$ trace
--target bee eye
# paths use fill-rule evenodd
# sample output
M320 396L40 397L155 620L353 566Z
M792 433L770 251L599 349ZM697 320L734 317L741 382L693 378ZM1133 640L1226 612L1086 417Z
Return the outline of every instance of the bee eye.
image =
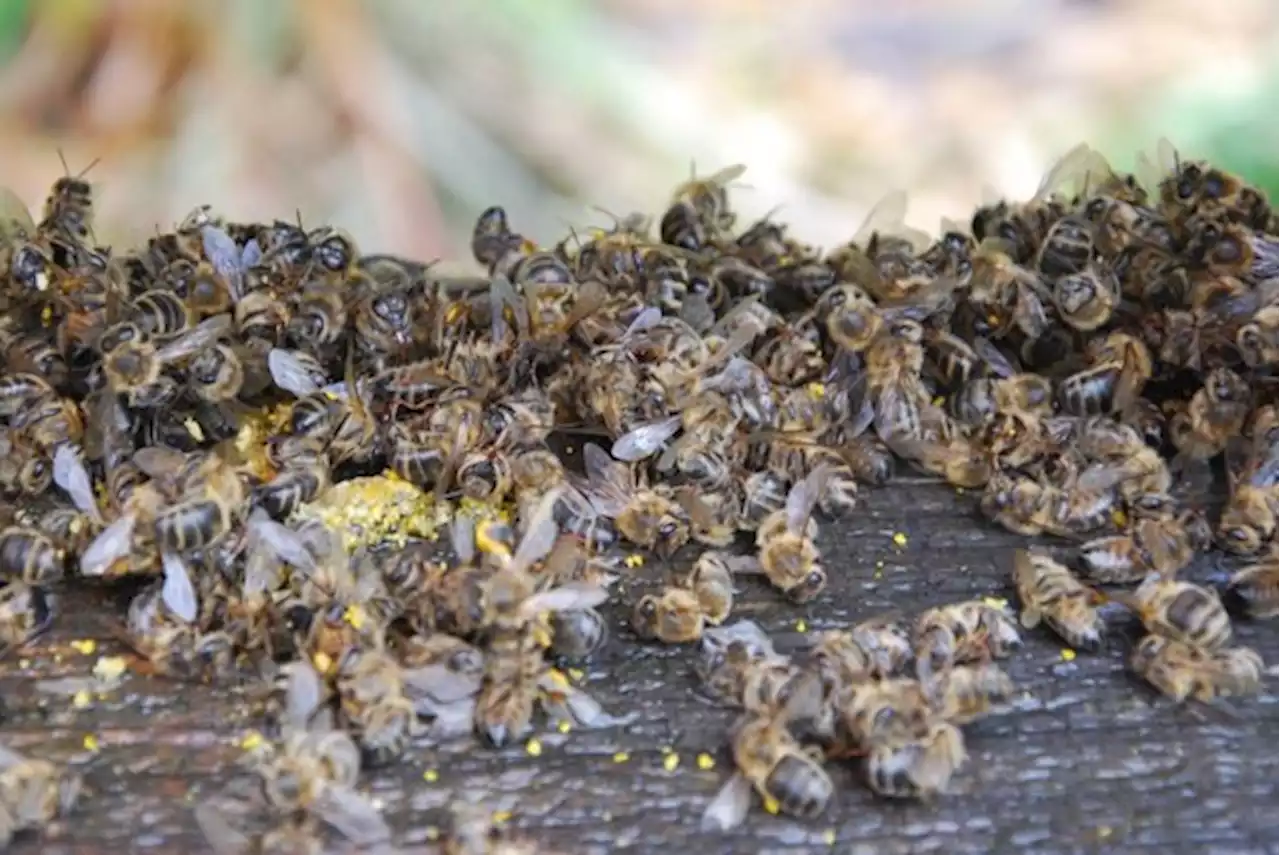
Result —
M1180 199L1189 199L1193 194L1194 188L1190 180L1184 177L1177 183L1177 194Z
M825 583L825 574L817 570L815 570L810 572L806 578L806 582L811 586L819 586Z
M1249 540L1249 533L1244 527L1233 527L1226 532L1227 536L1229 539L1238 543L1242 543Z
M1224 182L1222 176L1215 172L1210 172L1204 179L1203 189L1207 196L1213 199L1217 199L1221 197L1225 189Z

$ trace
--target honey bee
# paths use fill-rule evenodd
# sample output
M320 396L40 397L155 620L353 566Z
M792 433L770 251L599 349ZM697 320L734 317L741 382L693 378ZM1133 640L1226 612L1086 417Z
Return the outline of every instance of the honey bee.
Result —
M1001 473L992 476L980 501L980 508L985 516L1012 532L1029 536L1047 533L1062 537L1069 537L1099 529L1108 524L1116 502L1114 486L1120 476L1111 471L1096 478L1079 478L1064 489L1044 484L1029 478L1018 478Z
M1082 217L1069 215L1059 219L1051 226L1039 248L1035 262L1035 271L1051 281L1083 272L1094 258L1095 250L1092 225Z
M1109 321L1120 299L1120 284L1115 272L1092 261L1086 268L1080 271L1060 276L1054 283L1052 293L1053 303L1063 321L1076 330L1087 332L1099 329Z
M230 324L230 316L218 315L207 319L186 333L161 346L147 340L138 328L129 324L118 325L105 333L100 343L104 351L102 367L112 393L125 395L133 407L160 406L176 396L177 388L172 378L162 373L169 364L183 360L203 350L224 334Z
M672 194L672 201L660 220L658 233L664 243L692 252L699 252L718 236L732 227L735 218L728 204L727 186L746 172L745 165L734 165L722 169L704 178L698 178L692 167L689 180L679 185Z
M0 747L0 847L7 847L16 835L28 831L38 831L60 817L66 817L74 809L80 790L80 779L48 761L28 758L9 748Z
M214 403L231 400L238 395L245 382L245 369L239 357L232 348L224 344L218 344L204 349L190 360L187 372L189 386L200 399Z
M42 378L53 387L63 387L69 378L69 369L65 358L45 336L9 332L0 328L0 350L3 354L3 361L6 371L13 374L31 374Z
M638 635L646 639L656 639L668 644L677 644L697 641L702 635L706 620L698 595L694 591L681 587L667 587L658 595L649 594L639 599L633 611L632 626Z
M560 610L551 616L552 639L548 652L553 659L571 662L583 662L605 646L609 637L608 627L603 615L594 608Z
M1014 560L1013 582L1022 606L1020 624L1029 630L1042 622L1072 647L1081 650L1096 650L1101 646L1106 626L1097 608L1101 596L1078 581L1067 568L1047 555L1036 551L1017 550Z
M342 713L352 730L366 764L373 766L384 765L401 756L418 728L415 706L409 698L401 666L385 651L377 648L361 649L357 647L350 650L339 666L336 681Z
M706 628L701 639L694 670L707 694L718 701L751 709L776 709L790 684L799 672L789 659L777 654L768 635L753 621L740 621L728 626Z
M821 555L814 541L816 527L811 518L812 511L825 490L830 470L820 466L804 479L793 486L787 497L784 509L772 513L762 521L756 535L758 568L772 584L796 602L808 602L826 587L827 575L821 564Z
M752 788L769 805L791 816L813 818L825 811L834 791L833 783L821 765L821 750L803 748L789 730L789 722L803 715L818 702L816 692L800 690L793 694L778 708L767 711L748 712L735 724L731 737L734 759L737 769L708 806L703 817L704 826L726 831L740 824L748 809Z
M1153 374L1153 365L1150 352L1142 340L1123 332L1114 332L1101 339L1092 340L1086 350L1092 366L1063 379L1058 388L1058 403L1063 412L1070 415L1082 416L1113 412L1126 412Z
M686 584L695 595L707 623L712 626L718 626L727 619L732 609L734 590L732 572L724 553L709 549L697 558L687 578Z
M1223 591L1224 602L1234 611L1252 619L1259 620L1274 618L1280 610L1280 568L1276 560L1276 553L1274 545L1263 562L1246 566L1237 571L1226 580Z
M860 753L877 744L892 739L920 737L926 734L933 714L930 697L923 682L907 678L893 678L885 680L856 683L839 688L834 697L836 720L834 738L828 748L828 753L833 756Z
M242 518L247 495L244 482L239 473L211 454L196 465L190 476L186 478L182 497L177 504L158 513L154 521L154 534L156 542L164 549L180 554L207 547L229 532L235 523ZM152 455L150 462L161 467L168 467L171 463L157 463L160 455Z
M277 812L286 815L305 814L332 826L356 847L386 843L390 838L390 829L373 804L354 789L360 770L360 751L350 735L334 726L332 717L324 706L325 691L319 677L309 663L298 661L286 666L286 692L281 740L277 743L267 743L257 749L254 757L256 770L261 780L266 803Z
M173 553L165 552L161 556L164 576L162 581L143 591L130 602L126 624L130 645L148 660L157 673L179 677L222 676L233 672L233 652L231 638L222 632L202 633L197 623L200 613L200 603L186 563Z
M1269 544L1275 544L1277 508L1280 504L1280 464L1277 450L1276 409L1269 406L1256 411L1251 423L1251 438L1232 436L1226 443L1226 466L1228 474L1229 497L1218 525L1217 538L1223 548L1235 554L1246 555L1257 554Z
M79 174L72 176L63 161L65 175L55 181L44 205L43 218L38 227L39 231L60 237L73 245L77 245L89 239L92 232L93 208L93 188L83 177L98 161L94 160Z
M1038 339L1049 325L1045 303L1051 300L1051 293L1038 276L1014 260L1019 256L1018 248L1004 239L988 238L981 241L973 254L969 299L976 309L975 332L1001 338L1015 327L1031 339Z
M628 467L615 461L599 445L587 444L583 449L583 460L588 479L582 490L598 512L615 520L619 533L639 546L656 551L660 555L669 556L686 543L690 536L690 524L687 512L661 488L649 489L637 486L634 474Z
M891 739L873 746L865 761L866 781L875 794L888 798L912 798L927 799L944 790L956 772L968 758L962 734L955 725L944 721L935 721L930 726L926 735L920 738Z
M1135 647L1129 664L1136 673L1162 693L1179 703L1189 698L1207 703L1219 698L1255 694L1258 690L1265 670L1262 658L1253 649L1238 647L1208 650L1152 633L1144 637Z
M1170 439L1181 455L1192 461L1207 460L1223 452L1231 437L1241 435L1250 411L1251 395L1248 383L1238 374L1228 368L1217 368L1206 374L1202 387L1194 394L1184 410L1174 414L1169 422Z
M11 579L18 579L30 585L48 585L61 580L65 570L65 552L50 537L35 529L16 526L10 526L0 531L0 573Z
M941 718L950 723L959 725L969 723L985 716L995 708L1011 699L1015 691L1014 683L1000 668L990 662L977 665L962 665L953 667L938 674L926 688L932 707Z
M917 618L913 633L917 664L922 681L927 683L930 675L952 665L992 658L1005 658L1022 644L1016 625L1008 609L980 600L971 600L928 609Z
M990 421L996 414L1016 412L1047 416L1052 406L1053 385L1049 379L1036 374L1017 372L1011 362L989 342L979 338L974 345L974 353L979 355L991 376L971 378L950 397L949 408L955 417L966 424L980 425Z
M286 338L291 346L314 356L323 362L327 362L341 345L346 331L348 319L348 309L342 294L327 285L310 283L299 293L286 327Z
M57 615L59 602L56 596L43 588L18 581L12 581L0 589L0 643L5 651L25 644L47 630L52 624Z
M1138 616L1149 633L1210 651L1224 648L1231 639L1232 629L1228 614L1216 592L1190 582L1151 576L1141 584L1132 595L1114 594L1113 598L1131 608Z
M1277 279L1261 284L1250 299L1252 312L1247 321L1238 328L1235 337L1235 343L1245 364L1251 368L1274 368L1280 359L1280 303L1277 299Z
M1081 546L1081 564L1087 575L1095 581L1106 584L1120 584L1139 581L1152 571L1168 578L1188 565L1196 552L1206 548L1208 538L1200 536L1193 512L1179 511L1174 500L1164 494L1148 494L1139 497L1129 505L1133 520L1127 533L1093 540Z
M542 853L549 855L545 850L531 842L513 839L494 823L493 813L476 805L456 805L451 808L450 817L443 849L444 855L538 855Z
M1246 282L1262 282L1280 275L1276 236L1257 232L1248 227L1230 222L1221 212L1209 210L1200 212L1188 219L1184 227L1188 236L1184 252L1193 264L1206 270L1210 275L1235 277Z
M810 664L829 690L855 685L870 680L887 680L899 673L911 659L913 651L910 637L905 627L893 616L883 616L862 622L848 630L832 630L819 633L814 640L809 652Z

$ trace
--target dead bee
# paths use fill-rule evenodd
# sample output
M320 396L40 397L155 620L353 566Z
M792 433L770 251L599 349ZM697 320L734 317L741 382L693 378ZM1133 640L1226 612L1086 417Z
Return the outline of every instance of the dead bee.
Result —
M691 172L690 179L678 186L672 195L672 201L660 220L659 233L663 242L693 252L699 252L713 239L732 227L735 218L728 205L727 186L746 172L746 166L734 164L701 179Z
M200 616L199 600L186 563L173 553L165 552L162 556L163 580L140 593L130 602L126 624L130 645L150 661L157 673L183 678L198 677L219 677L232 672L234 667L232 641L229 635L220 632L202 633L197 623Z
M1039 248L1035 262L1035 271L1051 281L1066 276L1082 273L1094 258L1095 251L1092 225L1082 217L1066 216L1057 220L1049 230Z
M18 581L12 581L0 589L0 642L5 650L23 645L47 630L57 616L59 603L57 597L43 588Z
M247 493L241 475L213 454L194 464L194 469L185 477L180 502L156 515L154 522L154 535L157 543L164 549L180 554L207 547L229 532L235 523L243 517ZM161 477L171 474L174 466L183 466L180 454L176 460L170 454L160 454L161 449L153 448L143 468Z
M78 777L59 768L49 761L30 759L8 748L0 747L0 848L7 847L16 835L28 831L38 831L60 817L65 817L73 810L80 791L80 781Z
M772 584L796 602L806 602L819 594L826 586L826 573L821 564L821 555L814 540L817 528L811 517L812 511L824 492L830 469L820 466L803 480L794 485L788 494L785 508L771 514L762 521L756 534L757 554L754 568L766 576ZM748 566L735 566L735 570L746 570Z
M740 621L728 626L707 628L703 634L693 668L705 692L714 699L729 704L750 709L776 709L782 702L788 687L800 672L788 659L776 653L770 637L753 621Z
M994 708L1011 699L1015 691L1014 683L999 667L991 663L974 665L960 665L941 671L925 689L933 709L945 721L958 725L969 723L985 716Z
M1280 504L1280 454L1277 450L1276 409L1269 406L1258 409L1252 421L1250 438L1233 436L1228 439L1225 450L1228 476L1229 498L1218 525L1217 538L1223 548L1235 554L1246 555L1256 554L1268 545L1275 544L1277 511Z
M1224 602L1234 611L1256 620L1275 618L1280 608L1280 567L1277 563L1274 545L1263 563L1246 566L1237 571L1226 580L1223 591Z
M732 573L726 554L713 550L707 550L696 560L685 582L696 597L707 624L717 627L727 619L732 609L734 590Z
M366 763L372 766L384 765L402 755L418 726L415 708L409 697L402 667L384 650L353 648L339 665L336 681L343 716L352 729Z
M1250 411L1251 393L1249 385L1242 376L1227 368L1217 368L1206 374L1202 387L1192 396L1184 411L1177 412L1169 421L1170 439L1181 455L1192 461L1207 460L1223 452L1231 438L1241 434Z
M1179 510L1174 499L1166 494L1145 494L1128 504L1132 518L1127 533L1094 539L1082 545L1079 559L1088 578L1103 584L1121 584L1141 581L1149 572L1171 577L1190 563L1196 552L1208 547L1208 538L1198 536L1193 513Z
M1152 633L1144 637L1135 647L1129 664L1136 673L1162 693L1179 703L1189 698L1207 703L1219 698L1253 694L1258 691L1265 669L1263 661L1254 650L1243 647L1208 650Z
M866 620L847 630L833 630L819 633L809 651L810 660L828 687L853 685L871 679L883 680L895 677L906 665L914 654L908 629L892 615Z
M1063 321L1076 330L1088 332L1098 329L1109 321L1120 299L1120 285L1117 275L1109 268L1092 261L1085 269L1059 277L1053 284L1053 303Z
M683 587L667 587L659 595L647 594L637 602L632 615L632 627L642 638L659 640L670 645L696 641L701 637L705 624L705 618L700 601L696 593Z
M44 204L43 217L38 227L39 231L56 236L74 245L87 241L92 234L93 210L93 187L83 176L99 161L95 160L77 175L71 175L63 162L65 175L55 181Z
M832 699L836 716L835 729L827 751L832 756L856 755L879 743L892 739L917 738L926 734L934 713L925 684L909 677L857 683L839 688Z
M477 805L459 805L452 806L443 849L444 855L540 855L551 855L534 843L510 838L501 827L495 824L494 813Z
M548 653L553 659L571 662L582 662L600 650L608 642L609 632L603 615L594 608L557 611L550 617L552 636Z
M650 489L637 486L634 474L628 467L614 460L599 445L587 444L583 449L583 459L588 481L583 486L583 491L599 513L614 520L620 533L638 546L656 551L660 555L669 556L686 543L690 536L690 525L687 512L661 489Z
M1109 523L1116 502L1114 485L1120 478L1115 474L1100 473L1094 477L1077 479L1064 490L1029 478L1018 478L1001 473L991 477L979 505L983 514L1012 532L1030 536L1046 533L1067 537L1096 530Z
M0 531L0 573L11 579L17 579L32 585L47 585L61 580L65 570L65 552L47 535L35 529L17 526L11 526Z
M1134 402L1153 373L1154 368L1150 351L1141 339L1123 332L1112 332L1104 338L1091 340L1086 351L1091 366L1069 376L1058 385L1057 401L1062 411L1068 415L1083 416L1114 412L1125 412Z
M988 237L981 241L973 254L969 299L974 306L976 315L975 332L1001 338L1015 327L1033 340L1039 338L1048 326L1048 315L1044 304L1052 298L1047 287L1040 277L1017 262L1020 253L1015 245L1002 238Z
M1022 643L1016 625L1008 609L979 600L971 600L928 609L917 618L913 633L917 665L923 683L935 672L948 666L990 658L1005 658Z
M801 818L812 818L825 811L835 787L820 763L820 750L804 748L789 731L789 722L808 714L818 703L816 684L810 682L808 692L803 689L794 693L779 707L765 711L748 712L734 726L731 738L736 770L706 809L703 820L705 826L725 830L738 826L748 812L752 788L773 809Z
M1068 569L1045 554L1034 551L1019 550L1015 553L1013 579L1022 606L1020 622L1023 627L1030 629L1043 622L1073 648L1083 650L1094 650L1101 646L1106 626L1096 608L1101 599L1099 594L1078 581Z
M1209 651L1217 650L1226 646L1231 639L1232 629L1228 614L1216 592L1193 583L1151 576L1131 595L1113 594L1113 598L1129 607L1138 615L1148 632Z
M866 779L869 786L877 795L889 798L912 798L927 799L944 790L957 770L961 767L967 758L963 737L959 729L949 722L937 721L931 725L927 734L919 738L892 739L873 746L865 761Z
M228 345L218 344L204 349L190 360L187 370L188 386L198 398L213 403L217 403L234 399L240 393L245 381L245 368L236 352Z
M122 324L108 330L99 342L103 350L103 372L113 393L125 395L133 407L158 407L170 401L177 395L177 386L173 378L163 373L169 364L185 359L203 350L224 333L231 323L228 315L217 315L207 319L186 333L161 346L149 341L134 325Z
M324 708L325 690L319 677L309 663L298 661L286 666L286 696L280 743L266 743L256 750L255 767L261 779L266 803L275 811L285 815L306 814L331 826L357 847L384 843L390 839L390 829L373 804L354 789L360 770L360 752L350 735L335 727L328 710Z

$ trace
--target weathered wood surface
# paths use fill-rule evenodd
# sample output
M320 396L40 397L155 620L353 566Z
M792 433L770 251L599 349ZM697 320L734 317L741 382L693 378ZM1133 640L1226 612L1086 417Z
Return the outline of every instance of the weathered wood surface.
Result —
M1026 692L1015 711L966 728L971 759L946 796L931 804L889 804L872 799L851 767L835 768L836 801L821 820L802 824L754 810L748 824L726 838L699 833L698 816L729 770L725 731L734 713L702 702L692 691L691 649L639 645L614 608L614 638L586 675L586 685L611 711L640 710L643 721L625 731L542 733L542 756L529 757L522 745L494 752L467 741L445 746L417 745L406 762L368 776L367 787L381 801L405 851L433 851L429 841L451 799L482 799L495 810L511 811L513 827L563 852L706 852L981 853L991 852L1268 853L1277 852L1277 698L1274 678L1259 698L1212 710L1172 706L1135 681L1122 666L1133 627L1120 627L1105 653L1063 661L1061 644L1042 630L1034 631L1007 669ZM88 673L98 655L122 649L109 636L121 609L93 591L71 596L55 633L21 661L11 655L0 671L5 708L0 738L18 749L77 762L90 790L74 815L42 838L22 837L14 852L205 852L190 807L245 774L236 764L239 738L258 721L235 692L131 676L121 688L83 711L31 691L31 678ZM794 646L798 618L819 630L892 609L908 611L976 595L1008 595L1011 550L1025 540L996 530L976 516L974 498L937 485L900 484L867 493L866 503L851 519L824 528L832 583L825 594L804 608L787 605L755 580L747 581L741 610ZM1277 660L1277 626L1273 623L1238 625L1238 641L1258 647L1269 665ZM90 637L99 639L98 651L86 657L67 642ZM716 758L715 770L698 770L694 757L705 750ZM669 746L681 759L675 771L664 770L662 749ZM96 754L83 748L86 733L99 741ZM891 538L900 530L909 538L901 548ZM652 565L636 572L641 578L659 573Z

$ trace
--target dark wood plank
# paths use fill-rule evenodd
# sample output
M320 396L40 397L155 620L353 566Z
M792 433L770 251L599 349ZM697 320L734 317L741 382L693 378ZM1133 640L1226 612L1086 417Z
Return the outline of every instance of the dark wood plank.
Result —
M1277 833L1277 698L1274 678L1261 697L1208 713L1172 706L1136 682L1123 668L1130 627L1122 627L1106 651L1064 662L1061 644L1043 631L1035 631L1007 668L1024 692L1016 711L966 728L970 760L950 793L932 804L888 804L871 798L850 767L833 769L839 789L833 807L816 823L798 823L755 810L745 827L723 838L700 833L698 816L729 770L725 733L734 713L706 704L692 692L691 650L640 645L625 627L625 607L610 607L616 635L586 675L586 685L611 711L640 710L643 719L627 730L541 734L542 756L530 758L522 745L495 752L470 742L416 745L406 762L367 776L367 788L382 804L406 851L425 850L451 799L483 799L525 833L567 851L763 851L872 853L1275 852ZM82 711L31 690L32 677L88 673L98 655L120 651L108 632L120 609L97 592L70 596L66 614L41 651L4 663L0 677L6 709L0 738L20 749L77 761L91 790L74 816L41 839L23 838L13 852L202 852L190 807L246 775L236 765L239 738L256 723L244 692L177 684L135 675L107 698ZM785 604L763 586L748 581L741 609L789 644L799 643L798 618L819 629L896 608L907 612L973 595L1010 595L1007 584L1012 548L1025 542L977 518L974 498L937 485L903 483L867 493L866 505L847 520L826 525L823 540L831 571L830 590L803 609ZM1270 665L1278 659L1275 622L1238 626L1238 640L1257 647ZM67 643L87 636L99 639L99 649L86 657ZM710 752L718 766L705 772L694 763L699 752ZM663 769L664 747L681 756L675 771ZM99 741L97 753L83 749L88 732ZM908 536L901 548L891 538L899 530Z

